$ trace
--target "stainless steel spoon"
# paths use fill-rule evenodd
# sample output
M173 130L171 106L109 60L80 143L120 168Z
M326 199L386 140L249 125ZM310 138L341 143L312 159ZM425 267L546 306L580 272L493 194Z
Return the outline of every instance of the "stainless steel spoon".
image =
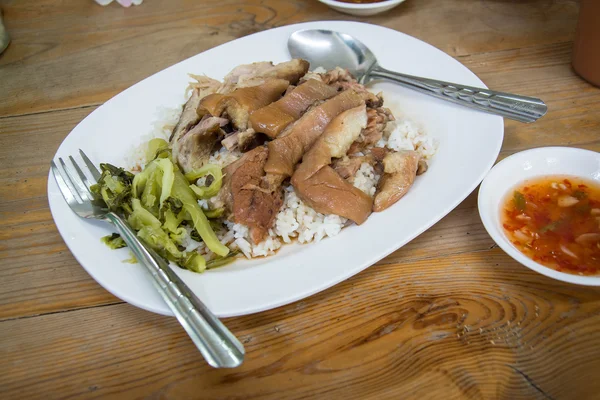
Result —
M288 48L292 57L306 59L314 67L320 66L328 70L339 66L349 70L361 83L365 84L377 79L386 79L397 83L408 88L448 101L467 107L527 123L533 122L547 113L547 105L540 99L512 94L404 74L384 69L379 65L375 56L363 43L347 34L326 30L301 30L293 33L288 40Z

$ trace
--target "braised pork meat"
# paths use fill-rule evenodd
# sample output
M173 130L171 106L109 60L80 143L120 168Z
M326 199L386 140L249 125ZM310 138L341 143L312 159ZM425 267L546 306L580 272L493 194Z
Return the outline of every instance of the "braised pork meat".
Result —
M304 156L301 163L296 170L291 181L299 197L317 211L326 214L335 214L349 219L358 224L363 223L371 212L373 201L371 197L355 187L339 175L331 166L332 159L345 156L351 145L367 125L367 114L365 104L340 113L327 127L325 131Z
M283 197L280 191L264 190L264 165L267 159L269 151L266 146L260 146L246 153L242 157L225 168L223 182L219 195L221 200L225 205L226 209L236 223L247 225L250 229L250 235L253 242L258 243L264 239L268 230L272 226L277 213L281 207L283 201Z
M368 118L367 127L363 130L357 139L352 145L349 151L349 154L360 152L376 144L382 137L388 122L395 120L389 109L382 107L376 108L367 108Z
M358 106L364 103L363 99L353 91L346 91L328 100L306 113L297 121L280 134L278 138L268 143L269 151L269 157L265 166L265 171L270 174L279 175L286 177L292 176L295 167L305 153L315 141L323 132L327 126L336 116L345 111Z
M233 126L239 130L244 130L248 129L248 120L252 112L270 104L279 99L286 90L289 85L288 81L281 79L269 79L260 85L247 87L239 88L229 94L225 94L214 93L202 99L199 103L198 109L200 114L204 110L213 116L219 117L225 114L231 121Z
M212 209L224 207L224 218L249 228L247 239L256 245L269 236L284 201L284 189L293 190L300 200L318 213L337 215L361 225L373 211L381 211L389 207L406 194L417 176L427 170L427 164L416 151L396 151L375 145L381 141L387 124L395 119L389 109L383 107L383 97L370 92L347 71L339 68L323 73L307 73L309 65L305 60L297 59L283 63L260 62L236 67L221 82L202 76L192 76L198 81L190 85L191 95L170 138L173 157L184 172L199 170L222 147L238 160L225 165L219 195L206 200ZM357 173L366 162L374 172L369 179ZM358 181L358 177L372 180L366 188ZM379 180L373 196L373 176Z
M281 99L253 112L250 117L250 126L257 132L264 133L270 138L274 139L291 123L299 118L311 105L320 100L325 100L332 97L338 93L336 89L319 81L311 79L288 92Z
M207 162L217 143L224 134L221 128L230 122L226 119L217 117L213 117L206 115L199 123L183 134L178 140L174 142L172 148L174 157L177 161L179 165L185 173L201 168Z
M374 200L373 211L378 212L383 211L395 203L406 194L414 182L417 172L420 156L416 151L404 150L406 151L395 152L387 154L383 160L384 170L384 175L380 178Z
M271 62L260 62L238 66L231 71L224 79L223 84L218 88L217 93L226 94L233 92L235 89L260 85L271 79L283 79L294 85L298 82L301 77L305 75L309 68L309 64L306 60L298 59L294 59L287 62L280 63L275 65Z

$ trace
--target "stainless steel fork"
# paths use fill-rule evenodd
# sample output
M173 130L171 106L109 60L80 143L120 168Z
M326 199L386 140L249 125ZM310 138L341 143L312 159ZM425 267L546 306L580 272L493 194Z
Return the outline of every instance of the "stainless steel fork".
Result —
M142 265L146 267L152 278L152 282L208 363L215 368L229 368L238 366L243 362L245 351L243 346L239 341L218 319L171 269L167 261L142 242L123 218L115 213L94 204L92 195L89 189L91 182L72 156L68 157L76 172L67 167L62 158L58 159L61 169L52 160L51 169L61 193L72 210L81 218L105 220L112 223L117 229L126 243ZM83 151L79 150L81 157L96 182L102 175Z

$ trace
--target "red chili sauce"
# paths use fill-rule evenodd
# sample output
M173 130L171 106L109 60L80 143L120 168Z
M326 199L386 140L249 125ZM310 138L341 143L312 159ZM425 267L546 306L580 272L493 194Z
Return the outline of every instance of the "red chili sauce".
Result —
M595 182L568 176L549 176L526 181L508 194L501 210L501 218L505 232L510 241L524 254L538 263L562 272L581 275L595 275L600 273L600 186Z

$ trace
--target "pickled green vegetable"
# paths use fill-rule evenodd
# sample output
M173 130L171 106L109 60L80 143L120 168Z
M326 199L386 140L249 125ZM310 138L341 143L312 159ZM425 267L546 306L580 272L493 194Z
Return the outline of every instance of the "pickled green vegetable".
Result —
M156 168L156 163L150 163L144 170L137 174L135 176L132 183L132 193L133 197L139 198L141 196L141 192L145 186L150 176Z
M220 256L224 256L229 253L229 249L219 241L202 209L199 205L193 191L189 187L188 181L180 171L176 171L172 192L172 196L182 202L183 208L190 216L193 222L193 226L209 249Z
M221 168L218 165L208 164L197 170L189 173L185 175L186 179L191 182L195 182L201 178L210 175L212 178L212 182L207 186L198 186L195 184L189 185L199 199L207 199L216 195L219 191L221 189L223 176Z
M112 234L101 238L102 242L112 249L117 249L121 248L126 247L126 243L125 242L119 234L115 233Z
M513 197L514 204L516 209L519 211L525 211L526 207L526 203L525 196L521 193L517 191L515 191Z
M549 231L556 231L559 227L562 222L561 220L556 220L546 225L540 229L540 233L545 233Z
M149 226L155 228L161 228L162 224L161 221L145 208L142 205L140 199L132 199L132 205L133 211L128 218L128 222L134 229L139 230L145 226Z
M129 258L122 261L124 263L133 264L137 264L138 262L138 261L134 254L130 250L129 255L130 256Z
M165 154L164 150L167 150L169 146L167 140L156 138L149 141L147 146L146 155L146 160L153 160L156 158L160 158L161 155Z
M242 252L239 251L231 251L227 256L223 257L219 257L215 259L211 260L206 263L206 269L212 269L227 265L228 264L234 261L237 256Z
M186 258L183 262L183 266L187 269L198 273L203 272L206 268L206 260L200 254L191 252Z
M143 226L136 234L149 246L161 255L169 260L176 262L180 260L184 255L179 249L177 245L164 230L150 226Z
M143 170L135 175L109 164L101 164L102 175L97 185L93 186L93 192L98 201L106 204L111 210L124 216L140 238L150 247L162 256L184 268L200 273L208 268L204 257L195 251L184 251L192 239L202 243L219 257L210 261L211 268L228 263L237 255L220 242L213 229L212 223L208 218L218 218L224 214L223 208L204 212L198 203L198 199L207 199L217 194L221 187L223 175L220 167L213 165L207 165L184 176L171 158L171 152L166 141L159 139L153 139L148 143L147 154L149 161ZM102 239L111 248L125 247L125 243L119 235L115 234ZM206 176L207 185L197 185L193 183Z
M110 164L104 163L100 165L102 172L97 184L91 186L90 190L95 197L95 201L103 204L111 211L127 215L131 212L130 200L131 198L131 186L135 176L121 168L116 167Z
M204 210L204 214L205 214L207 218L211 219L215 218L219 218L223 216L225 211L225 209L223 208L217 208L219 209L209 210Z
M162 172L161 187L159 204L159 208L162 208L164 201L170 196L173 185L174 179L174 166L170 159L164 158L165 159L155 160Z
M191 183L195 182L199 179L208 175L212 175L216 180L220 180L222 177L222 172L221 168L217 165L213 164L207 164L200 168L200 169L189 172L185 174L186 179Z

